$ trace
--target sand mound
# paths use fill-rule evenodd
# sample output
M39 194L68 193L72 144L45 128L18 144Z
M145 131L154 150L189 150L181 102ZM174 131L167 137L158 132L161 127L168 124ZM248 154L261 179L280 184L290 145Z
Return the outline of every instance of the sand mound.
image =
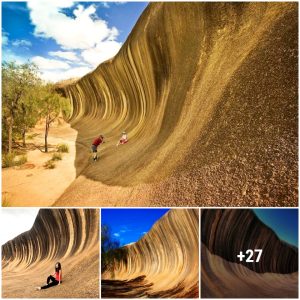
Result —
M2 246L2 296L12 298L95 298L99 296L99 223L98 211L94 210L82 210L78 209L74 210L63 209L51 210L44 209L39 211L38 215L31 230L20 235ZM54 273L54 266L57 261L61 261L63 274L63 283L59 286L40 291L35 291L33 287L44 285L46 280L49 275Z

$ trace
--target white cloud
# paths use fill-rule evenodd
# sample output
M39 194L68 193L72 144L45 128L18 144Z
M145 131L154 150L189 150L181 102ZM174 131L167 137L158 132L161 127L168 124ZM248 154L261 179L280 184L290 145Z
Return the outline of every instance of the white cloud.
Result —
M120 237L120 234L118 233L114 233L113 236L118 237Z
M4 48L2 52L2 61L11 62L13 61L17 63L18 64L23 64L28 62L29 58L24 57L16 54L10 49L8 49Z
M107 39L111 40L115 39L118 34L118 31L115 27L109 28L107 22L99 18L95 15L96 9L94 5L91 5L85 8L83 5L77 5L73 12L74 18L63 13L61 9L72 8L74 4L72 1L62 0L38 0L28 0L28 6L30 10L30 16L32 24L35 26L34 35L46 38L52 38L65 49L88 49L95 46L98 43Z
M85 61L92 65L94 67L98 66L101 63L111 58L117 54L122 45L123 44L115 41L105 41L99 43L93 48L92 48L82 51L81 55Z
M57 82L68 79L75 78L79 78L83 76L92 71L92 69L88 67L75 67L68 70L61 71L63 70L41 70L41 75L40 75L42 79L48 82Z
M8 37L8 33L3 31L2 32L2 45L4 46L8 45L8 41L9 41Z
M38 212L38 209L33 208L27 209L18 209L15 208L11 209L0 209L0 225L2 229L0 237L0 244L2 245L8 241L14 238L20 234L31 229Z
M110 6L108 2L102 2L103 7L108 8L110 8Z
M79 61L79 59L75 52L69 51L53 51L49 52L49 55L62 58L66 59L70 61Z
M107 22L96 15L96 4L89 5L83 4L79 4L70 0L28 0L27 5L30 11L30 16L31 22L34 27L34 36L50 39L54 39L58 46L57 50L48 52L48 56L33 56L30 60L36 64L40 70L41 78L47 81L55 82L71 78L79 78L90 72L101 63L113 57L121 48L122 44L116 40L119 33L117 28L109 26ZM3 47L3 56L4 60L9 61L13 60L20 64L28 61L27 56L22 57L14 53L13 49ZM2 32L2 42L4 46L8 44L15 47L21 47L25 48L31 46L31 42L24 39L10 41L7 33ZM110 3L103 2L101 7L109 7Z
M12 43L13 46L18 47L31 47L32 45L32 43L30 41L22 39L23 40L14 40Z
M67 63L63 61L54 59L48 59L40 56L36 56L31 59L33 63L34 63L42 70L56 70L58 69L65 70L70 68L70 65Z

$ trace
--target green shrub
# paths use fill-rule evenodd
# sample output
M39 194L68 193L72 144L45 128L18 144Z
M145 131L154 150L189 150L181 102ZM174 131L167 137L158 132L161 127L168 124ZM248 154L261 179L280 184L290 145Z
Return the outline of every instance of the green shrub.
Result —
M7 200L2 200L2 207L10 207L11 205L9 201Z
M2 193L2 207L10 207L11 205L9 199L8 194L9 193L6 192Z
M18 158L15 162L15 165L18 166L26 163L27 161L27 157L26 155L22 155L19 157Z
M15 154L16 153L6 153L8 154L3 154L2 157L2 168L6 168L14 166Z
M26 136L26 139L29 140L33 140L33 139L40 134L36 133L32 133L34 134L30 134Z
M50 160L55 161L62 160L62 154L60 153L55 152L54 154L53 152L52 159Z
M46 161L43 166L47 169L54 169L56 166L53 160L51 159L47 161Z
M60 152L65 153L69 153L69 146L66 144L59 144L57 147L57 151Z
M3 154L2 157L2 167L5 168L22 165L23 164L27 162L27 157L26 155L16 156L16 154L14 153Z

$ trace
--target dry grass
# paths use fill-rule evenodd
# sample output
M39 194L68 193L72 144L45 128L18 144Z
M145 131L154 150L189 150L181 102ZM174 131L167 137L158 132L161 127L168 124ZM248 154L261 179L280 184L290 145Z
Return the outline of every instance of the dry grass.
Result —
M15 166L19 166L27 162L27 156L25 155L21 155L17 156L15 152L11 153L5 154L2 155L2 168L7 168Z

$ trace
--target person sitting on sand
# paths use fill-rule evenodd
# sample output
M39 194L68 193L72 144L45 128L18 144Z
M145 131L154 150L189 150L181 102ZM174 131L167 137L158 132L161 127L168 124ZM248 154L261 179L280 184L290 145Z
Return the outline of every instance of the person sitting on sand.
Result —
M122 145L127 143L128 141L128 137L126 132L124 131L123 130L122 135L119 141L116 146Z
M97 148L100 144L104 143L104 137L103 135L99 135L99 137L94 140L91 147L93 154L93 160L96 161L97 161L98 157L97 156Z
M43 286L35 288L38 290L45 289L58 285L60 285L62 282L62 270L60 262L57 262L55 265L55 273L47 278L47 284Z

